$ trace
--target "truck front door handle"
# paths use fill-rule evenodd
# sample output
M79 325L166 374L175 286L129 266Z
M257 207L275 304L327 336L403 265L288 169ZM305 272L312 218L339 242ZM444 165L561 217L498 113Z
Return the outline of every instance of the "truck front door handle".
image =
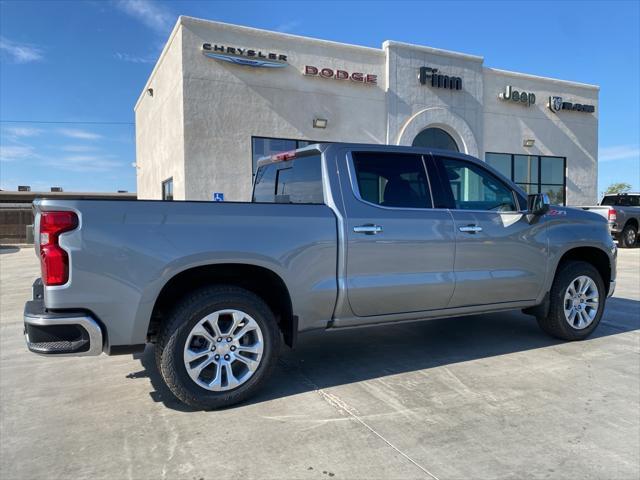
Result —
M365 225L357 226L353 227L353 231L356 233L361 233L369 235L375 235L382 232L383 230L382 226L370 224Z
M466 225L468 226L463 226L459 227L459 231L462 232L473 234L483 231L482 227L475 225Z

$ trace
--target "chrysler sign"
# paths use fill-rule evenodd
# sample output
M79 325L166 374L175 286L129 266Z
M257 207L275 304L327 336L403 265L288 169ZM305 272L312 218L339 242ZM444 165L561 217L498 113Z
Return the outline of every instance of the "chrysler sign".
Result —
M286 55L270 52L264 52L260 50L225 46L216 44L204 43L202 46L202 52L207 57L235 64L254 67L277 68L288 66Z

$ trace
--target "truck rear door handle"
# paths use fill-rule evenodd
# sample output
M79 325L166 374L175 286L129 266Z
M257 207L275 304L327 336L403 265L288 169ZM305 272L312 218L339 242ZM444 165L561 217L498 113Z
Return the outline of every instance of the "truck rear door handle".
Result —
M353 231L356 233L361 233L369 235L375 235L382 232L383 230L382 226L370 224L365 225L357 226L353 227Z
M483 231L482 227L475 225L466 225L468 226L463 226L459 227L459 231L462 232L473 234Z

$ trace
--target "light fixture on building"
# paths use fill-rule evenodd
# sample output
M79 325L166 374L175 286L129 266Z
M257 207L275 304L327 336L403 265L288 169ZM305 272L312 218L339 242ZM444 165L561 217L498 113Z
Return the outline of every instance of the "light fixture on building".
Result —
M533 147L534 143L535 143L535 139L524 139L523 144L524 147Z
M313 121L313 128L325 129L327 127L328 121L327 119L318 118L314 118Z
M154 92L153 88L148 88L147 90L147 94L152 97L153 97L154 93Z

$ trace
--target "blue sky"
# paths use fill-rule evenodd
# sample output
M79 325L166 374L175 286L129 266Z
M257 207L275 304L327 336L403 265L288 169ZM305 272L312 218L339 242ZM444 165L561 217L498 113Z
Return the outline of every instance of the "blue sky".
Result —
M599 192L614 181L626 181L640 191L640 2L589 1L517 2L263 2L153 1L149 0L51 1L0 1L0 187L14 190L18 184L27 184L38 190L61 185L66 191L135 191L134 104L173 25L180 14L379 48L384 40L391 39L484 56L486 66L600 85L599 168Z

